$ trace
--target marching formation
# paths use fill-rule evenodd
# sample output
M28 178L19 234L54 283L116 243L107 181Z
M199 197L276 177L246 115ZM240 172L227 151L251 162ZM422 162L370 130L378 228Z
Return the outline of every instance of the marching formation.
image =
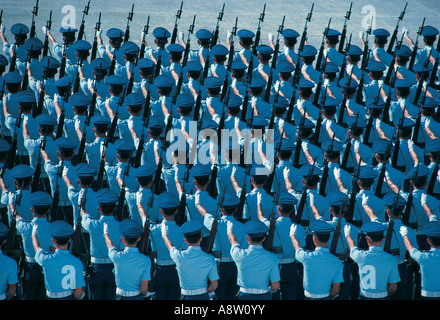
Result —
M284 25L285 16L275 34L268 33L266 45L260 36L266 5L260 15L256 32L239 28L238 16L222 45L218 35L225 8L218 14L215 30L196 29L196 14L187 33L178 24L184 6L182 1L172 33L159 25L152 32L154 43L145 43L150 28L149 15L138 46L130 30L135 5L128 14L126 29L101 30L101 13L95 27L93 44L83 39L90 1L85 8L80 28L62 27L57 34L52 28L52 12L39 40L35 26L38 0L30 29L26 24L1 25L0 85L1 89L0 137L0 299L177 300L330 300L384 299L405 300L440 299L440 188L439 31L424 21L412 40L407 29L398 31L407 9L402 10L393 33L381 28L359 33L359 47L348 30L352 4L346 14L343 31L332 29L330 19L319 44L308 43L307 33L314 7L307 13L302 34Z

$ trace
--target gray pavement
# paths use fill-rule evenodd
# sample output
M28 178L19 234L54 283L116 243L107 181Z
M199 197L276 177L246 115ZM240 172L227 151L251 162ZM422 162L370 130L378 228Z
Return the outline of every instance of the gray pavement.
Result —
M185 36L195 14L196 18L195 32L200 28L215 29L218 14L225 2L225 13L220 26L219 42L224 44L227 31L233 27L236 17L238 17L238 29L245 28L256 31L258 24L258 18L266 2L266 15L261 27L262 34L261 39L262 43L267 43L267 33L271 32L275 34L285 14L285 27L296 29L301 35L305 22L305 18L314 2L313 16L308 26L308 41L318 48L321 42L323 29L327 26L329 18L333 18L331 27L341 31L344 23L344 17L350 5L350 1L326 0L305 1L291 0L280 0L270 2L266 0L227 0L216 2L209 0L185 0L179 25L179 30L184 30ZM104 36L106 30L112 27L117 27L125 31L128 12L134 2L135 11L131 25L131 40L139 44L141 32L150 14L150 33L147 37L147 42L152 43L152 30L159 25L165 27L171 32L174 26L176 12L180 6L181 0L153 1L138 0L126 1L104 0L91 0L91 6L86 21L86 40L93 41L93 28L97 20L99 12L102 12L102 28ZM347 35L353 34L353 43L359 45L359 33L367 23L368 16L375 11L376 27L385 28L392 33L399 15L405 5L406 1L376 0L353 1L352 17L349 22ZM49 11L53 10L53 36L61 41L61 37L58 31L68 13L62 13L63 7L68 10L71 5L76 11L76 17L75 22L77 29L81 22L83 10L88 1L70 1L64 0L58 1L40 0L40 8L36 18L37 36L41 38L45 37L40 27L45 25L49 17ZM400 25L399 32L405 25L409 30L409 34L413 39L424 17L426 17L426 25L433 25L440 29L440 0L425 0L413 1L409 0L406 14ZM0 0L0 8L4 10L3 21L6 27L6 37L12 42L12 36L9 30L13 23L20 22L30 26L32 19L32 11L35 1L25 0L8 1Z

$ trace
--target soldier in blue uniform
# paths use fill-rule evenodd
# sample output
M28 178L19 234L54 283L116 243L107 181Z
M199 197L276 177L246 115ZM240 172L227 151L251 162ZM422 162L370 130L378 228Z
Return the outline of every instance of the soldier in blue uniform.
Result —
M200 246L202 239L202 234L203 224L197 220L186 221L180 228L180 232L184 235L184 242L188 245L188 249L184 250L178 249L171 241L168 235L169 231L166 225L162 223L162 235L166 245L170 252L170 257L176 264L176 268L178 272L182 297L183 300L209 300L209 294L213 292L217 289L219 276L217 269L217 265L213 256L203 251Z
M238 300L271 300L271 293L280 289L280 273L278 267L278 263L276 255L264 249L262 244L266 237L268 229L264 223L258 220L250 220L245 224L244 231L247 235L246 238L249 244L249 248L242 248L236 238L233 228L232 222L227 223L227 232L229 240L231 244L231 256L237 266L238 271L237 278L237 283L240 288Z
M166 29L162 27L158 27L153 30L154 42L157 48L147 47L145 50L145 56L150 59L156 64L156 68L160 68L160 71L164 67L170 66L171 63L169 59L169 52L165 49L165 45L168 43L168 39L172 34ZM160 56L160 61L159 60Z
M85 282L83 272L83 263L69 252L69 244L74 231L71 225L61 219L50 223L48 230L55 248L55 252L47 254L41 246L37 237L38 226L34 225L32 232L32 239L34 248L36 252L35 258L37 262L43 269L45 280L46 294L49 299L58 300L78 300L84 298L84 292ZM66 267L70 271L66 274Z
M58 31L62 34L63 44L61 45L57 42L49 30L46 29L46 26L43 26L42 29L44 33L48 35L48 39L52 44L52 52L54 56L60 63L64 55L68 56L70 61L75 64L77 63L77 59L75 55L76 51L72 46L76 39L76 35L75 34L79 29L68 27L61 27Z
M354 242L351 235L351 228L348 224L344 228L344 234L350 249L350 257L359 265L360 287L360 299L365 300L388 300L390 295L394 294L397 288L397 284L400 280L397 262L393 256L383 251L384 232L387 227L378 222L367 222L362 225L362 231L366 233L366 237L368 246L368 250L362 250L357 247Z
M35 225L37 226L36 235L41 247L45 252L50 253L55 249L48 231L49 225L48 218L53 200L49 193L42 191L36 191L30 195L30 203L33 216L33 220L25 220L17 214L17 233L21 235L23 242L23 249L26 257L25 270L23 280L23 300L44 300L46 295L43 273L42 269L35 259L35 251L32 243L33 227Z
M58 189L59 194L59 198L57 215L53 218L56 220L63 219L73 226L74 221L72 204L69 199L67 187L63 179L63 174L62 170L66 170L70 181L76 181L76 169L72 163L72 159L74 156L74 151L76 147L75 143L71 140L65 137L61 137L55 141L56 143L57 149L55 149L58 161L53 161L43 149L42 152L42 156L44 160L44 168L49 178L50 184L50 192L53 196Z
M10 28L10 32L14 35L14 43L10 44L7 40L4 34L5 28L3 24L0 33L0 37L3 43L3 50L10 64L14 56L16 56L18 60L25 61L27 56L26 54L27 52L25 47L24 49L24 44L28 36L29 28L25 25L21 23L16 23Z
M308 252L301 247L296 237L297 225L292 225L290 233L292 242L295 249L295 258L304 265L304 293L306 298L316 300L329 300L334 298L338 295L340 288L340 284L344 281L343 276L343 267L341 261L330 253L327 247L327 243L330 238L330 233L334 231L333 227L326 222L321 220L315 220L310 223L310 228L313 233L313 241L316 247L313 252Z
M0 296L0 300L4 300L9 299L16 295L18 283L17 268L17 262L13 259L5 255L3 251L5 248L6 240L8 233L8 227L4 223L0 222L0 272L0 289L1 287Z
M114 270L116 286L116 300L143 300L147 294L149 283L151 279L151 262L149 258L139 252L137 245L141 238L143 231L142 225L132 219L124 219L119 225L119 231L122 236L121 240L126 248L122 251L118 251L111 239L109 235L109 225L105 222L103 228L105 241L109 252L108 254L110 259L114 265Z
M91 218L84 209L80 211L82 218L82 226L90 235L90 252L92 268L90 278L90 284L91 296L93 300L113 300L116 288L115 280L115 276L113 272L114 266L108 255L108 251L103 234L104 223L107 227L108 235L118 250L124 250L124 245L121 241L121 235L119 229L119 222L114 219L114 212L119 198L116 193L107 188L101 188L96 195L96 200L99 206L98 209L101 218L97 219Z
M162 219L161 223L156 223L157 219L150 226L151 249L157 251L157 257L155 260L155 272L153 289L155 293L155 300L179 300L181 293L179 282L179 278L175 263L170 256L170 252L162 236L162 228L166 228L168 237L175 247L182 250L187 249L188 245L184 242L184 235L180 232L179 227L176 223L175 219L180 203L177 195L169 192L162 192L152 203L160 208L160 214ZM138 202L139 212L144 226L146 219L152 219L148 216L152 210Z
M427 241L431 249L428 251L422 251L416 248L411 240L408 236L408 228L402 225L399 231L404 241L405 246L411 257L413 259L420 265L421 278L422 282L421 293L422 300L439 300L440 284L437 272L435 271L438 269L440 261L438 253L439 248L440 230L440 222L436 221L432 221L425 225L423 231L428 237Z
M294 217L295 206L298 201L295 197L286 192L280 192L278 201L272 210L277 210L279 217L275 222L274 239L272 244L273 248L281 248L283 252L276 252L278 260L280 275L280 290L272 294L272 300L300 300L304 297L301 274L303 270L301 264L295 258L295 251L290 236L290 230L293 223L291 217ZM296 235L301 246L305 246L305 230L301 225L297 225L297 231ZM261 208L261 196L258 200L258 217L269 229L271 221L264 217Z
M200 203L199 197L196 198L196 206L200 213L204 217L203 224L211 231L215 223L218 222L215 238L210 241L214 241L213 248L213 252L220 252L221 257L216 257L218 264L218 271L220 279L218 281L218 287L215 292L217 300L234 300L238 291L237 280L237 268L230 254L231 245L228 238L227 231L227 224L232 223L233 231L242 248L246 248L247 244L244 231L244 225L234 218L240 201L234 192L227 192L219 197L217 209L221 211L221 217L217 216L219 212L208 212Z

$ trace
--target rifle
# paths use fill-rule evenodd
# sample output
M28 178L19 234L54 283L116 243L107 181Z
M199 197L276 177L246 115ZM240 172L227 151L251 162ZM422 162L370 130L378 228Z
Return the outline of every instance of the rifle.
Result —
M417 167L412 177L412 181L408 195L407 201L406 204L405 209L402 215L402 223L408 226L409 224L409 220L412 207L413 200L414 180L417 178L419 169L420 161L417 165Z
M127 88L125 88L122 94L119 99L117 109L115 114L112 120L110 128L108 132L108 136L111 143L114 143L114 137L118 120L118 117L119 109L123 104L127 92Z
M295 65L295 69L294 76L292 82L292 86L299 83L300 77L301 63L300 65L301 59L301 53L304 47L306 38L307 36L307 27L309 21L310 23L312 16L314 7L314 3L312 3L312 6L310 11L307 15L305 24L301 38L300 43L298 50L298 55L297 62Z
M14 203L9 205L13 207L12 218L9 228L7 236L7 243L6 250L5 250L8 256L12 256L16 237L16 222L17 210L17 206L21 204L22 196L22 192L24 185L24 180L21 184L21 187L17 194Z
M134 167L137 168L139 167L141 163L141 159L144 145L144 129L149 126L148 125L150 118L150 89L148 89L147 94L147 95L144 106L143 120L143 124L141 137L136 152L135 158ZM150 86L150 81L149 84Z
M240 120L244 122L248 121L247 120L247 112L249 101L249 91L248 89L252 79L253 59L254 55L251 55L251 56L247 70L246 81L246 86L245 95L243 99L242 109L241 116ZM252 113L253 115L253 110Z
M346 110L347 104L347 88L349 88L351 83L351 81L356 81L352 79L353 68L347 82L346 87L342 88L343 92L343 99L341 103L341 106L340 111L338 117L338 124L342 125L344 119L344 115Z
M88 114L85 121L84 126L83 134L81 138L80 144L77 157L78 158L78 162L76 163L81 163L85 162L85 156L84 158L85 153L86 139L86 130L87 128L90 124L91 119L94 115L95 108L96 104L96 81L94 85L95 86L93 95L92 96L92 100Z
M64 157L62 157L61 163L57 176L55 188L53 195L53 202L50 215L50 222L52 222L56 220L59 202L59 198L60 194L59 189L59 178L62 177L63 172L64 168Z
M327 36L328 32L330 28L331 20L331 18L330 17L328 24L323 33L323 35L320 48L316 62L315 67L316 70L318 71L322 71L321 68L322 60L324 51L325 39ZM328 59L324 60L327 61L327 60ZM323 69L325 69L324 67Z
M159 162L156 169L153 185L154 187L154 193L157 194L159 193L159 188L161 177L162 170L163 164L162 155L164 150L168 147L169 141L165 140L162 145L161 149L161 153L159 158Z
M390 122L389 115L389 111L391 103L392 98L391 100L392 88L393 88L397 77L394 77L392 82L389 87L388 95L387 95L383 112L382 116L382 120L384 123L389 124Z
M426 193L432 196L433 197L435 184L437 180L437 177L439 169L440 157L440 153L437 157L435 165L431 173L431 176L428 184Z
M273 79L273 70L276 69L276 64L279 51L279 40L280 34L282 34L284 28L285 16L283 16L282 24L279 26L277 34L277 39L274 52L272 57L272 61L271 66L269 77L267 82L265 92L264 101L269 102L269 101L271 90Z
M48 33L51 29L52 21L52 11L51 9L49 19L46 24L46 31L44 43L42 54L43 57L48 55L49 43L48 37Z
M231 33L233 36L230 42L230 47L228 56L227 71L228 71L224 79L223 85L222 88L220 100L223 101L226 95L226 93L229 87L229 74L231 71L232 64L234 57L234 53L235 51L233 38L236 34L237 30L238 18L237 16L236 19L235 25L232 29Z
M144 37L148 34L149 30L150 19L150 15L148 15L147 22L148 23L144 26L143 33L142 41L139 54L138 59L140 59L144 58L145 48L146 45Z
M26 62L25 61L24 75L23 77L21 90L23 91L27 90L28 85L29 81L28 68L28 66L31 62L31 54L33 49L33 45L32 44L29 50L28 50Z
M183 6L183 2L182 0L180 7L181 8L177 11L175 21L174 27L171 39L171 44L174 44L176 40L178 29L178 21L181 17Z
M296 95L296 91L295 87L293 87L293 91L289 102L289 106L287 111L285 119L288 123L293 124L294 122L292 119L293 112L295 104Z
M222 21L224 13L225 6L225 2L222 7L221 13L220 11L217 18L217 22L215 31L213 32L213 36L211 42L211 48L217 44L219 33L219 23Z
M92 61L96 58L97 48L98 47L97 40L97 33L99 29L100 31L101 25L101 12L99 12L98 22L96 24L94 29L95 29L94 41L93 42L91 54L91 61Z
M273 245L276 228L276 222L275 213L280 194L279 196L280 187L278 186L277 192L275 195L273 202L273 206L270 217L270 221L268 231L268 235L266 239L263 243L263 247L267 250L274 253L279 254L277 253L282 253L282 247L274 247Z
M394 30L391 38L389 44L387 51L388 54L392 54L393 50L394 42L396 41L397 35L398 30L400 21L402 21L407 9L408 2L407 2L402 12L401 12Z
M125 42L129 41L130 27L129 25L133 18L134 8L134 4L133 2L131 10L128 15L127 20L126 30L125 33L124 38L124 42Z
M236 220L241 222L245 221L243 219L244 207L246 199L246 195L247 191L246 192L247 186L247 177L249 177L250 176L251 166L250 164L246 164L246 168L244 180L241 190L240 196L239 199L240 199L238 207L236 213Z
M391 243L392 237L394 230L394 220L391 216L389 219L387 230L385 237L384 246L384 251L388 253L391 253ZM396 206L397 206L399 197L400 189L399 187L399 191L395 196L393 201L392 208L391 212L393 213Z
M85 7L83 11L82 21L80 27L77 38L78 40L82 40L84 35L85 23L85 16L87 16L90 8L90 0L89 0L87 5Z
M76 74L75 79L73 90L74 93L78 92L80 88L80 68L82 68L83 62L83 58L79 58L77 64L77 70Z
M41 114L43 109L45 97L45 87L47 79L48 79L49 65L50 60L48 59L45 71L44 72L42 84L42 88L40 93L39 94L39 99L37 104L37 108L33 110L33 117L35 118L40 114Z
M56 139L57 139L63 136L63 131L65 119L65 102L67 102L69 97L70 91L70 86L68 90L66 90L65 96L63 100L63 104L60 117L59 117L56 135Z
M343 53L344 44L346 36L347 28L347 21L349 21L351 16L353 2L351 2L349 10L347 11L345 16L344 25L341 35L341 39L339 45L338 51L341 53Z
M338 81L339 81L344 77L346 73L347 61L346 53L349 49L351 45L352 35L351 33L349 39L345 49L343 62L341 66L341 69L338 76ZM366 44L366 48L364 48L364 50L363 55L364 53L366 57L368 53L368 49ZM366 59L362 59L362 64L365 60Z
M30 36L28 37L32 38L36 36L35 18L37 15L38 17L39 4L39 0L36 0L36 3L34 7L33 6L32 15L32 21L30 31Z
M413 71L413 68L417 54L418 48L418 40L420 35L421 37L422 32L425 22L426 18L424 18L421 26L418 30L417 33L416 42L415 40L414 46L411 57L409 62L408 69L408 70ZM433 72L435 72L434 70Z
M186 213L185 215L186 207L186 201L187 201L185 189L186 189L186 184L187 184L189 180L190 170L191 167L189 163L187 166L187 170L185 173L183 180L183 191L181 195L176 222L177 225L180 226L185 222L186 222Z
M313 138L313 144L317 145L321 145L319 144L319 140L322 124L322 108L324 108L326 102L327 96L326 90L328 89L326 85L326 89L323 95L321 98L321 102L318 106L320 110L318 111L320 111L318 115L315 131ZM323 80L320 78L317 89L315 94L315 100L319 100L316 97L319 96L321 90L320 88L320 84Z
M35 168L33 177L32 182L31 188L32 192L36 192L38 188L38 185L41 173L42 166L41 161L41 151L44 150L45 150L47 138L47 135L45 135L43 139L44 140L40 142L39 152L38 161Z
M193 34L195 24L196 16L197 15L194 15L192 24L190 26L188 30L188 34L187 41L185 48L184 54L182 62L182 67L183 69L186 65L188 60L190 48L190 38L191 34Z
M150 235L150 229L149 212L150 208L152 208L154 200L153 193L148 200L147 208L146 217L143 230L142 238L141 238L139 251L143 254L150 257L151 258L156 258L157 256L157 251L153 251L151 250L149 233Z
M123 174L122 185L120 189L120 191L117 209L116 214L116 220L121 221L123 220L123 213L125 205L125 197L126 193L125 186L126 188L125 181L126 176L128 176L129 172L130 165L128 162L127 165L124 169Z
M17 119L15 124L13 138L11 143L11 147L8 153L7 162L6 160L5 167L6 167L11 170L14 167L15 163L15 157L17 150L17 142L18 144L17 135L17 128L20 128L22 121L22 112L20 109L20 113L18 118ZM4 174L4 171L2 171L2 174Z
M213 251L213 247L214 245L217 232L218 222L218 216L220 208L222 207L225 199L226 186L225 185L224 191L222 195L218 200L216 212L214 216L214 220L212 224L207 244L205 251L210 254L217 258L221 258L221 251Z
M266 4L264 4L263 11L260 13L260 17L257 19L259 20L256 34L255 39L253 50L252 54L256 56L257 54L256 48L259 44L261 35L261 23L264 22L266 6Z
M346 144L346 145L344 153L341 164L341 167L345 170L347 170L347 166L348 158L351 152L351 147L352 143L351 138L349 133L347 131ZM359 116L359 111L356 116L356 119L353 127L351 128L355 128L358 122Z
M378 181L376 187L375 193L374 195L379 198L382 198L382 188L384 181L384 180L386 173L386 163L383 163L378 177ZM392 143L394 139L395 133L395 131L394 131L389 144L385 152L384 161L385 161L390 158L391 153Z
M301 195L300 201L298 205L297 211L295 216L294 223L299 224L301 223L302 219L302 214L306 203L307 197L307 184L313 173L314 168L315 168L316 159L315 157L313 164L309 170L309 171L305 179L304 178L305 181Z
M76 257L80 257L81 255L80 244L82 236L82 224L81 222L82 218L80 212L86 208L87 194L89 186L87 185L83 194L83 196L80 201L79 208L79 213L77 222L75 226L75 230L72 239L72 254L76 256Z
M380 85L378 92L378 93L374 100L373 105L370 109L369 107L369 117L367 125L365 131L363 141L363 143L369 146L372 144L370 143L369 142L369 137L371 132L373 121L374 119L372 115L374 108L374 106L377 106L380 98L381 87Z
M320 185L319 193L320 195L325 197L326 193L325 191L328 177L329 165L329 164L328 160L325 160L324 168ZM335 134L333 134L332 141L330 147L329 153L332 153L333 151L335 138Z
M109 139L108 135L107 135L102 146L102 149L100 163L97 178L97 190L101 189L102 187L104 175L105 167L105 149L108 147Z
M439 57L438 53L433 67L433 71L431 72L431 76L429 82L429 86L434 88L435 86L436 74L435 70L438 70L439 64ZM439 52L440 52L440 39L437 43L436 51ZM430 51L430 55L431 53L433 51Z
M299 162L299 160L301 149L302 140L300 131L301 131L304 126L305 120L306 119L305 116L303 116L299 125L298 126L299 135L298 133L296 139L295 153L293 162L293 166L296 168L298 168L300 167ZM307 108L307 106L306 105L304 112L305 115Z
M336 217L337 221L334 232L331 244L330 245L330 252L334 255L336 255L337 245L339 240L341 228L341 217L342 213L346 210L348 203L348 199L349 198L345 197L338 213Z
M352 177L352 188L350 196L348 205L348 209L345 215L346 219L346 221L354 224L354 218L353 220L355 206L356 202L356 196L358 192L357 183L359 179L360 172L361 168L361 160L363 159L359 159L359 161L357 169L355 173Z
M424 82L425 82L423 78L420 78L418 83L414 99L412 102L414 105L419 105L419 101L422 91ZM428 59L425 60L423 67L423 72L428 69L428 64L430 63L429 58L431 55L431 53L430 51L428 58ZM425 98L426 96L426 90L425 92ZM435 73L434 69L432 72Z
M392 162L392 166L397 169L398 167L397 162L398 164L398 159L400 148L400 140L398 136L397 135L393 152ZM399 130L402 128L404 117L404 115L405 107L402 113L402 116L399 122L397 130Z

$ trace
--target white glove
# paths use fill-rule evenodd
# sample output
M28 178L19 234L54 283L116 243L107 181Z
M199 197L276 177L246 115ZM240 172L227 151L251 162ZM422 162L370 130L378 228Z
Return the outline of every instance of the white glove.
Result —
M346 238L348 236L351 235L351 226L347 224L344 226L344 234Z
M409 34L408 29L409 28L403 27L402 31L402 35L405 36L407 36Z
M408 146L409 150L413 150L414 148L414 144L412 140L408 140Z
M235 175L237 168L234 166L233 165L231 172L231 178L232 176L235 177Z
M340 178L340 173L341 169L336 167L335 167L333 171L334 176L336 180L339 178Z
M102 34L102 30L100 29L98 30L96 30L96 36L101 35Z
M296 224L292 224L290 228L289 236L291 237L292 235L296 235L298 225Z
M268 33L268 39L270 43L272 41L273 43L274 39L274 35L272 33Z
M108 224L106 223L104 223L103 227L103 231L104 235L107 234L108 234Z
M240 118L239 117L235 117L234 122L234 127L239 127L240 122Z
M257 143L258 149L258 151L262 151L263 149L263 141L262 139L258 139Z
M364 37L364 32L363 31L359 31L359 39L363 39Z
M424 192L421 196L421 202L422 206L424 204L426 204L427 198L427 194L425 193Z
M429 220L430 222L435 221L439 221L439 220L435 215L431 215L429 218Z
M331 128L331 123L332 125L331 121L326 121L326 128L327 130Z
M227 39L232 40L233 36L231 31L229 29L227 32Z
M309 196L310 205L314 205L315 199L314 198L314 194L312 193L310 193Z
M160 149L159 141L157 140L155 140L154 143L154 149L155 151Z
M304 141L301 142L301 147L303 151L304 152L308 151L308 143Z
M227 221L227 233L228 233L232 232L233 224L231 221Z
M289 178L290 170L289 168L285 167L283 170L283 175L284 179L285 179Z
M44 34L48 33L47 32L47 27L46 26L42 26L42 28L41 28Z
M362 194L362 206L367 205L368 199L367 195L366 194Z
M162 236L167 235L168 231L168 228L166 224L162 222L161 225L161 232Z
M355 141L354 144L354 152L357 153L359 152L360 142L361 141Z
M37 224L33 224L32 231L32 235L36 235L38 231L38 225Z
M278 123L279 128L280 127L284 127L285 123L285 120L284 119L280 119ZM282 137L281 138L282 140Z
M402 237L403 237L407 236L408 232L408 230L406 226L402 225L399 230L400 233Z
M263 193L259 192L257 194L257 204L261 204L262 200L262 194Z
M215 300L213 299L217 296L215 296L215 291L211 292L209 292L208 295L210 299L211 300Z
M178 37L179 35L179 39L184 39L184 32L182 31L180 31Z

